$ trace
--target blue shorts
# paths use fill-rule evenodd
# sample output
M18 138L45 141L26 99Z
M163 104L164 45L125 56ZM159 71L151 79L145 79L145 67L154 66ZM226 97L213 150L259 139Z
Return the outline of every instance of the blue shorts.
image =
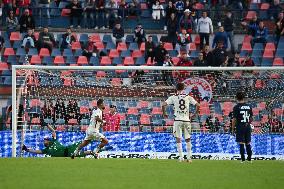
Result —
M243 126L237 126L236 131L236 142L241 143L246 143L246 144L251 142L251 128L249 124L245 126L241 125Z

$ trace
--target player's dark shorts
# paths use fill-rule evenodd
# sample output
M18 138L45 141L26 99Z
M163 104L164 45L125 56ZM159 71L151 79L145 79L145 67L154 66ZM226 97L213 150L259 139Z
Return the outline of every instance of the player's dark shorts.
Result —
M251 128L249 124L247 125L237 126L236 131L236 142L249 143L251 142Z

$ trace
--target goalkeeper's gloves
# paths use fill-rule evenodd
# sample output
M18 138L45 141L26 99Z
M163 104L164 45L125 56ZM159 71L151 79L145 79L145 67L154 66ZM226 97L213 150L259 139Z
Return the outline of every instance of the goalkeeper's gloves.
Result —
M24 145L22 146L22 150L28 152L29 151L27 147Z

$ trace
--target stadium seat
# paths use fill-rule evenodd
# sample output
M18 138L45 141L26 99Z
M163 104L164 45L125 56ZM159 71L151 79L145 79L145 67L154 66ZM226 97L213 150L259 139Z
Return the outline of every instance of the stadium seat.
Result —
M132 57L134 58L138 58L143 56L142 52L139 50L134 50L132 53Z
M257 81L256 79L255 88L258 89L262 89L264 87L263 84L262 80L258 79Z
M273 51L269 49L265 49L264 53L263 54L263 58L274 58L274 51Z
M149 108L149 102L147 101L139 101L138 104L138 108Z
M40 66L41 62L41 57L37 55L33 55L31 58L30 62L32 65L39 64Z
M33 125L40 125L41 121L40 123L40 118L32 118L31 123Z
M250 3L249 8L249 10L258 10L259 8L259 4L257 3Z
M38 107L42 106L42 104L41 100L37 99L31 99L30 101L30 105L31 109L33 107Z
M134 61L132 57L125 57L124 62L123 60L123 65L126 66L133 66L134 65Z
M112 78L111 83L112 86L115 87L120 87L122 83L121 79L119 78Z
M256 14L256 12L254 11L248 11L247 15L246 16L246 20L252 20L252 18L254 18Z
M112 42L108 42L106 45L106 48L105 49L109 51L109 50L114 49L116 49L116 45Z
M21 34L18 32L11 32L10 37L10 41L20 41L21 39Z
M129 131L132 132L139 132L140 131L140 127L134 126L130 126L130 127ZM129 125L131 125L130 123Z
M59 65L65 64L64 57L62 56L55 56L54 60L54 64Z
M262 3L260 7L260 10L268 10L270 6L270 4L268 3Z
M142 42L140 46L140 51L145 52L145 42Z
M87 42L89 37L88 38L88 34L82 33L84 34L80 34L79 42L84 43L86 43Z
M51 56L53 57L57 56L61 56L61 51L59 49L55 48L53 48L52 51Z
M102 42L105 43L113 43L111 35L107 34L104 34Z
M139 48L137 43L135 42L133 42L129 44L129 48L127 48L131 51L138 50Z
M138 66L145 65L146 64L145 59L144 57L138 57L136 60L135 65Z
M73 79L69 78L63 78L63 86L73 86L74 84L74 83Z
M17 49L21 47L22 43L22 41L14 41L13 46L14 49Z
M135 107L130 107L129 109L128 107L127 114L135 115L138 115L138 109Z
M7 63L13 65L17 64L17 57L14 55L10 55L9 57L8 55Z
M164 47L167 51L172 50L173 50L173 46L172 43L166 43L168 42L164 43Z
M78 65L88 65L88 62L87 57L83 56L79 56L77 62Z
M196 51L197 50L196 45L195 43L190 43L189 46L190 44L189 51Z
M64 57L73 56L72 50L70 49L64 49L63 52L63 54L62 54Z
M124 58L127 57L131 57L131 54L130 50L124 50L126 51L121 51L121 55L120 56Z
M106 56L102 56L104 57L101 57L101 60L100 65L105 66L113 64L112 63L110 57Z
M263 58L261 64L261 66L266 66L271 67L273 63L273 59L271 58Z
M283 59L284 58L275 58L273 62L273 66L284 66Z
M74 56L70 55L71 56L66 56L66 60L65 63L69 65L74 64L78 63L77 62L76 58Z
M117 44L117 50L120 51L126 51L127 50L127 46L126 43L122 42L121 42Z
M72 43L71 48L73 50L81 49L81 45L80 42L76 41Z
M119 51L115 49L111 49L109 53L109 57L112 58L119 57Z
M197 45L201 44L200 43L200 36L198 35L196 35L194 39L194 43Z
M262 43L255 43L253 47L253 50L263 50L264 48L264 44Z
M150 115L146 114L142 114L140 118L140 124L143 125L150 125L151 124Z
M74 125L78 124L78 123L77 119L69 119L68 122L69 125Z
M261 58L263 55L263 50L255 50L255 48L252 52L251 57L252 57L255 58L253 57Z
M9 70L9 65L8 64L4 62L0 62L0 71ZM5 75L3 73L2 71L2 75Z
M39 56L43 57L46 56L50 56L50 53L48 49L46 48L41 48L39 54Z
M71 10L72 9L69 9L63 8L61 12L61 15L62 17L66 17L70 16Z
M195 9L198 10L203 10L204 9L204 5L201 3L196 3L195 5Z
M95 43L100 42L102 42L99 34L92 34L91 37L91 41Z
M114 59L113 57L112 64L113 65L122 65L123 64L122 59L121 57L115 57Z
M34 55L38 55L38 50L35 48L30 48L28 54L30 56Z
M128 43L132 43L134 40L134 36L132 35L126 35L126 39L125 42Z
M90 112L89 111L89 107L85 106L80 106L80 114L89 114Z
M162 114L162 109L159 107L153 107L152 112L152 114Z
M96 74L97 79L98 78L102 78L106 77L106 73L103 71L98 71Z
M26 55L26 50L23 48L18 48L16 52L17 57L18 56L22 56Z
M99 58L97 57L92 56L90 59L89 64L95 66L99 66L100 65L99 60Z
M245 50L251 52L252 50L251 44L247 42L246 42L242 44L242 46L241 50L244 51Z
M242 43L242 44L245 43L250 43L252 39L252 36L250 35L245 35L243 40Z
M265 50L275 51L275 44L273 43L266 43Z
M76 49L74 55L76 57L82 56L82 51L83 53L82 49Z

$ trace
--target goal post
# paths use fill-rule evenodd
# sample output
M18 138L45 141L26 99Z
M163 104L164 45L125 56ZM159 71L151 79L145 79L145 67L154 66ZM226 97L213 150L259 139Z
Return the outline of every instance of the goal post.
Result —
M191 94L203 102L205 108L201 107L202 111L200 117L195 119L199 132L209 130L204 125L208 116L213 115L221 119L222 127L228 126L228 114L232 107L234 101L234 93L237 89L242 90L247 90L251 102L256 106L255 110L259 115L257 123L264 124L265 120L272 116L272 112L277 112L278 119L283 122L284 71L284 67L169 67L147 66L46 66L24 65L12 65L12 157L17 157L19 146L18 126L19 101L24 100L28 101L35 97L42 99L52 98L54 100L65 97L66 100L76 97L80 100L101 97L106 94L110 101L115 98L124 100L129 99L135 101L143 101L145 97L151 101L163 101L168 96L174 92L174 87L177 82L184 82L187 86L186 91ZM52 78L52 83L48 89L41 88L41 84L45 78ZM149 131L163 132L170 128L167 123L159 124L163 127L161 131L154 127L155 131L151 128L152 120L149 126ZM104 79L98 78L99 71L105 72ZM63 71L71 71L72 75L64 75ZM63 84L63 80L71 80L71 84ZM263 120L260 116L264 112L267 117ZM29 77L37 81L29 83ZM125 127L131 128L130 120ZM27 109L24 104L24 118ZM260 107L262 102L265 102L265 107ZM26 127L26 123L22 123L22 129ZM143 72L143 76L139 75L137 71ZM114 78L118 78L119 84L116 83ZM140 112L136 112L140 120ZM272 84L269 80L276 82ZM21 121L27 122L25 118ZM151 112L155 111L151 108ZM141 128L137 130L141 132Z

